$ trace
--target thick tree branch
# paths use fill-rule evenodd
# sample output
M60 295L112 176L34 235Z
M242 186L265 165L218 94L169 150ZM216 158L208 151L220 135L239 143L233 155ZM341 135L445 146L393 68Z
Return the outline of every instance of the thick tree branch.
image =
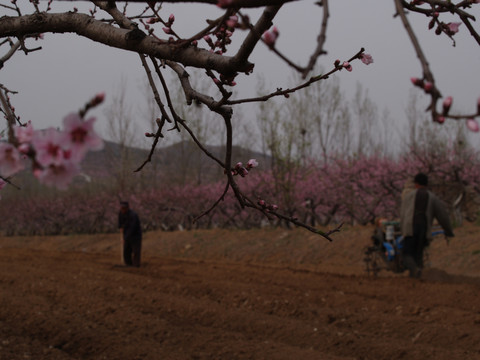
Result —
M222 5L222 7L237 8L254 8L268 6L276 6L291 2L301 1L303 0L233 0L226 2L222 2L218 0L187 0L191 3L196 3L216 5ZM183 0L149 0L151 1L143 0L116 0L110 2L115 3L121 3L125 2L136 3L184 3L188 1ZM55 1L73 2L86 1L84 0L57 0Z
M75 33L100 43L117 48L145 54L161 59L175 61L187 66L212 69L228 76L240 72L249 73L254 65L246 61L242 62L227 56L219 55L193 46L185 47L178 47L150 36L140 36L141 30L136 30L134 35L131 30L118 28L94 19L88 15L71 12L59 14L49 14L45 13L14 17L0 17L0 37L20 37L34 33Z

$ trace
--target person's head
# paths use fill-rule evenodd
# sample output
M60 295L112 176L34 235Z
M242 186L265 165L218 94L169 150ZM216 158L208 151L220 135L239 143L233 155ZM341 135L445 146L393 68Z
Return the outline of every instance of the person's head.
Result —
M422 173L418 173L414 178L414 182L417 188L418 187L424 187L428 186L428 177L426 174Z
M120 210L122 213L126 213L129 209L129 203L126 201L121 201L120 204Z

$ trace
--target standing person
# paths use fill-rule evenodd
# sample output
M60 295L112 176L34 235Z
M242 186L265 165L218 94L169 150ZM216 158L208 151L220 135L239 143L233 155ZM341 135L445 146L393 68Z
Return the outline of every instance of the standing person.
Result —
M403 259L405 267L409 270L410 277L420 278L423 265L423 253L424 249L429 243L432 237L432 224L434 219L436 219L445 232L445 236L450 237L454 236L446 206L437 196L427 189L428 183L428 176L422 173L418 173L414 178L414 189L408 192L403 195L400 214L401 228L401 232L404 240L403 249Z
M121 201L120 206L119 219L118 226L123 236L123 259L126 266L131 266L140 267L141 254L142 234L140 221L137 213L130 209L128 201Z

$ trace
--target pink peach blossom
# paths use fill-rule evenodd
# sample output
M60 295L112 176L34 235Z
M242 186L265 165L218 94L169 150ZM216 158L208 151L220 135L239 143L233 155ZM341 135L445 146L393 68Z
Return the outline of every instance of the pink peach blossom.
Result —
M17 139L20 143L26 143L31 141L33 136L34 130L30 120L26 126L21 126L15 127L15 135Z
M0 142L0 175L4 177L8 177L18 172L19 171L23 170L24 166L20 152L10 143Z
M258 161L257 163L256 159L250 159L247 163L246 168L248 169L253 168L258 166Z
M61 190L65 190L71 182L74 176L78 175L80 172L78 165L72 162L67 161L59 165L52 164L46 167L42 170L38 170L34 172L34 174L40 182L46 185L50 186L54 186Z
M450 32L453 34L457 33L459 30L459 26L462 24L460 23L448 23L447 26Z
M36 160L41 166L60 165L65 161L65 149L68 143L64 134L53 128L49 128L42 131L36 131L32 140L33 147L36 152Z
M29 143L23 143L18 146L18 148L19 152L23 154L28 154L30 152L31 148Z
M374 62L373 59L373 57L369 54L362 53L360 57L361 61L365 64L368 65Z
M238 16L234 15L232 16L230 16L228 20L225 22L227 27L232 28L233 28L237 25L238 21Z
M64 118L64 133L66 137L66 141L65 148L71 150L73 159L77 161L82 160L87 151L92 150L92 151L101 150L103 147L103 140L94 132L93 125L96 120L94 117L84 120L76 113L71 113Z

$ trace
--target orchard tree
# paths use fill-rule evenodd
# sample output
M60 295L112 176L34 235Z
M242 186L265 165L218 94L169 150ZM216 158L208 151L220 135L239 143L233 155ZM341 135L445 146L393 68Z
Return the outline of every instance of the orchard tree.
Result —
M263 102L275 97L286 98L303 88L315 86L341 71L352 71L355 62L372 63L373 59L359 43L358 49L352 49L350 58L337 60L332 64L322 64L326 71L320 74L312 72L322 55L326 53L325 45L329 20L329 0L312 3L312 11L320 11L322 15L317 42L311 55L306 54L306 65L300 65L285 56L276 45L276 38L289 31L288 27L279 29L272 24L285 3L299 3L303 0L188 0L223 9L223 14L217 18L207 18L205 27L192 30L186 37L176 26L175 15L163 12L162 4L188 2L180 0L154 1L128 1L145 4L141 12L133 13L126 2L112 0L104 1L90 1L92 8L83 13L75 7L77 1L70 0L72 10L62 13L51 13L50 7L56 0L1 0L0 7L4 15L0 19L0 33L1 43L0 67L8 71L7 61L14 61L16 52L29 53L40 49L32 42L46 33L72 33L105 45L137 54L148 78L152 93L161 115L156 119L156 130L145 134L152 139L151 155L169 130L186 132L210 159L223 169L225 174L225 188L203 214L207 214L218 205L229 191L233 192L241 208L254 208L269 217L276 217L304 227L329 239L330 232L325 233L283 213L259 195L253 198L242 191L242 180L257 163L253 159L245 165L232 157L233 129L236 105L255 102ZM62 129L37 130L34 123L22 123L20 115L22 110L14 107L13 90L6 84L1 84L0 104L7 123L5 139L0 145L0 173L2 184L15 184L12 176L26 166L23 157L30 158L35 176L42 182L64 188L79 171L79 164L87 151L99 149L103 143L93 130L94 118L87 116L89 109L103 102L103 93L93 97L80 112L67 115ZM479 131L477 120L480 115L480 104L469 114L450 114L453 98L444 98L437 84L429 62L409 22L407 14L423 16L428 22L428 28L440 35L454 39L461 23L463 31L468 31L476 43L480 45L480 37L472 24L475 20L470 11L480 0L430 0L418 1L393 0L396 11L412 43L424 72L411 81L430 97L429 113L432 120L440 124L448 119L465 120L470 130ZM235 98L230 88L249 74L255 74L255 65L250 59L258 46L268 46L273 56L278 56L302 76L304 80L294 87L275 91L251 98ZM184 94L186 104L200 104L210 110L212 121L223 121L225 153L221 159L210 153L190 125L191 119L184 118L174 104L165 78L167 71L175 74ZM191 83L188 72L190 68L203 69L210 91L205 93ZM251 21L246 12L248 8L258 8L263 11L256 21ZM456 16L458 22L445 22L444 14ZM243 37L233 37L237 32L243 32ZM239 49L233 54L228 53L231 48ZM234 38L241 42L234 47ZM290 26L296 27L293 20Z

